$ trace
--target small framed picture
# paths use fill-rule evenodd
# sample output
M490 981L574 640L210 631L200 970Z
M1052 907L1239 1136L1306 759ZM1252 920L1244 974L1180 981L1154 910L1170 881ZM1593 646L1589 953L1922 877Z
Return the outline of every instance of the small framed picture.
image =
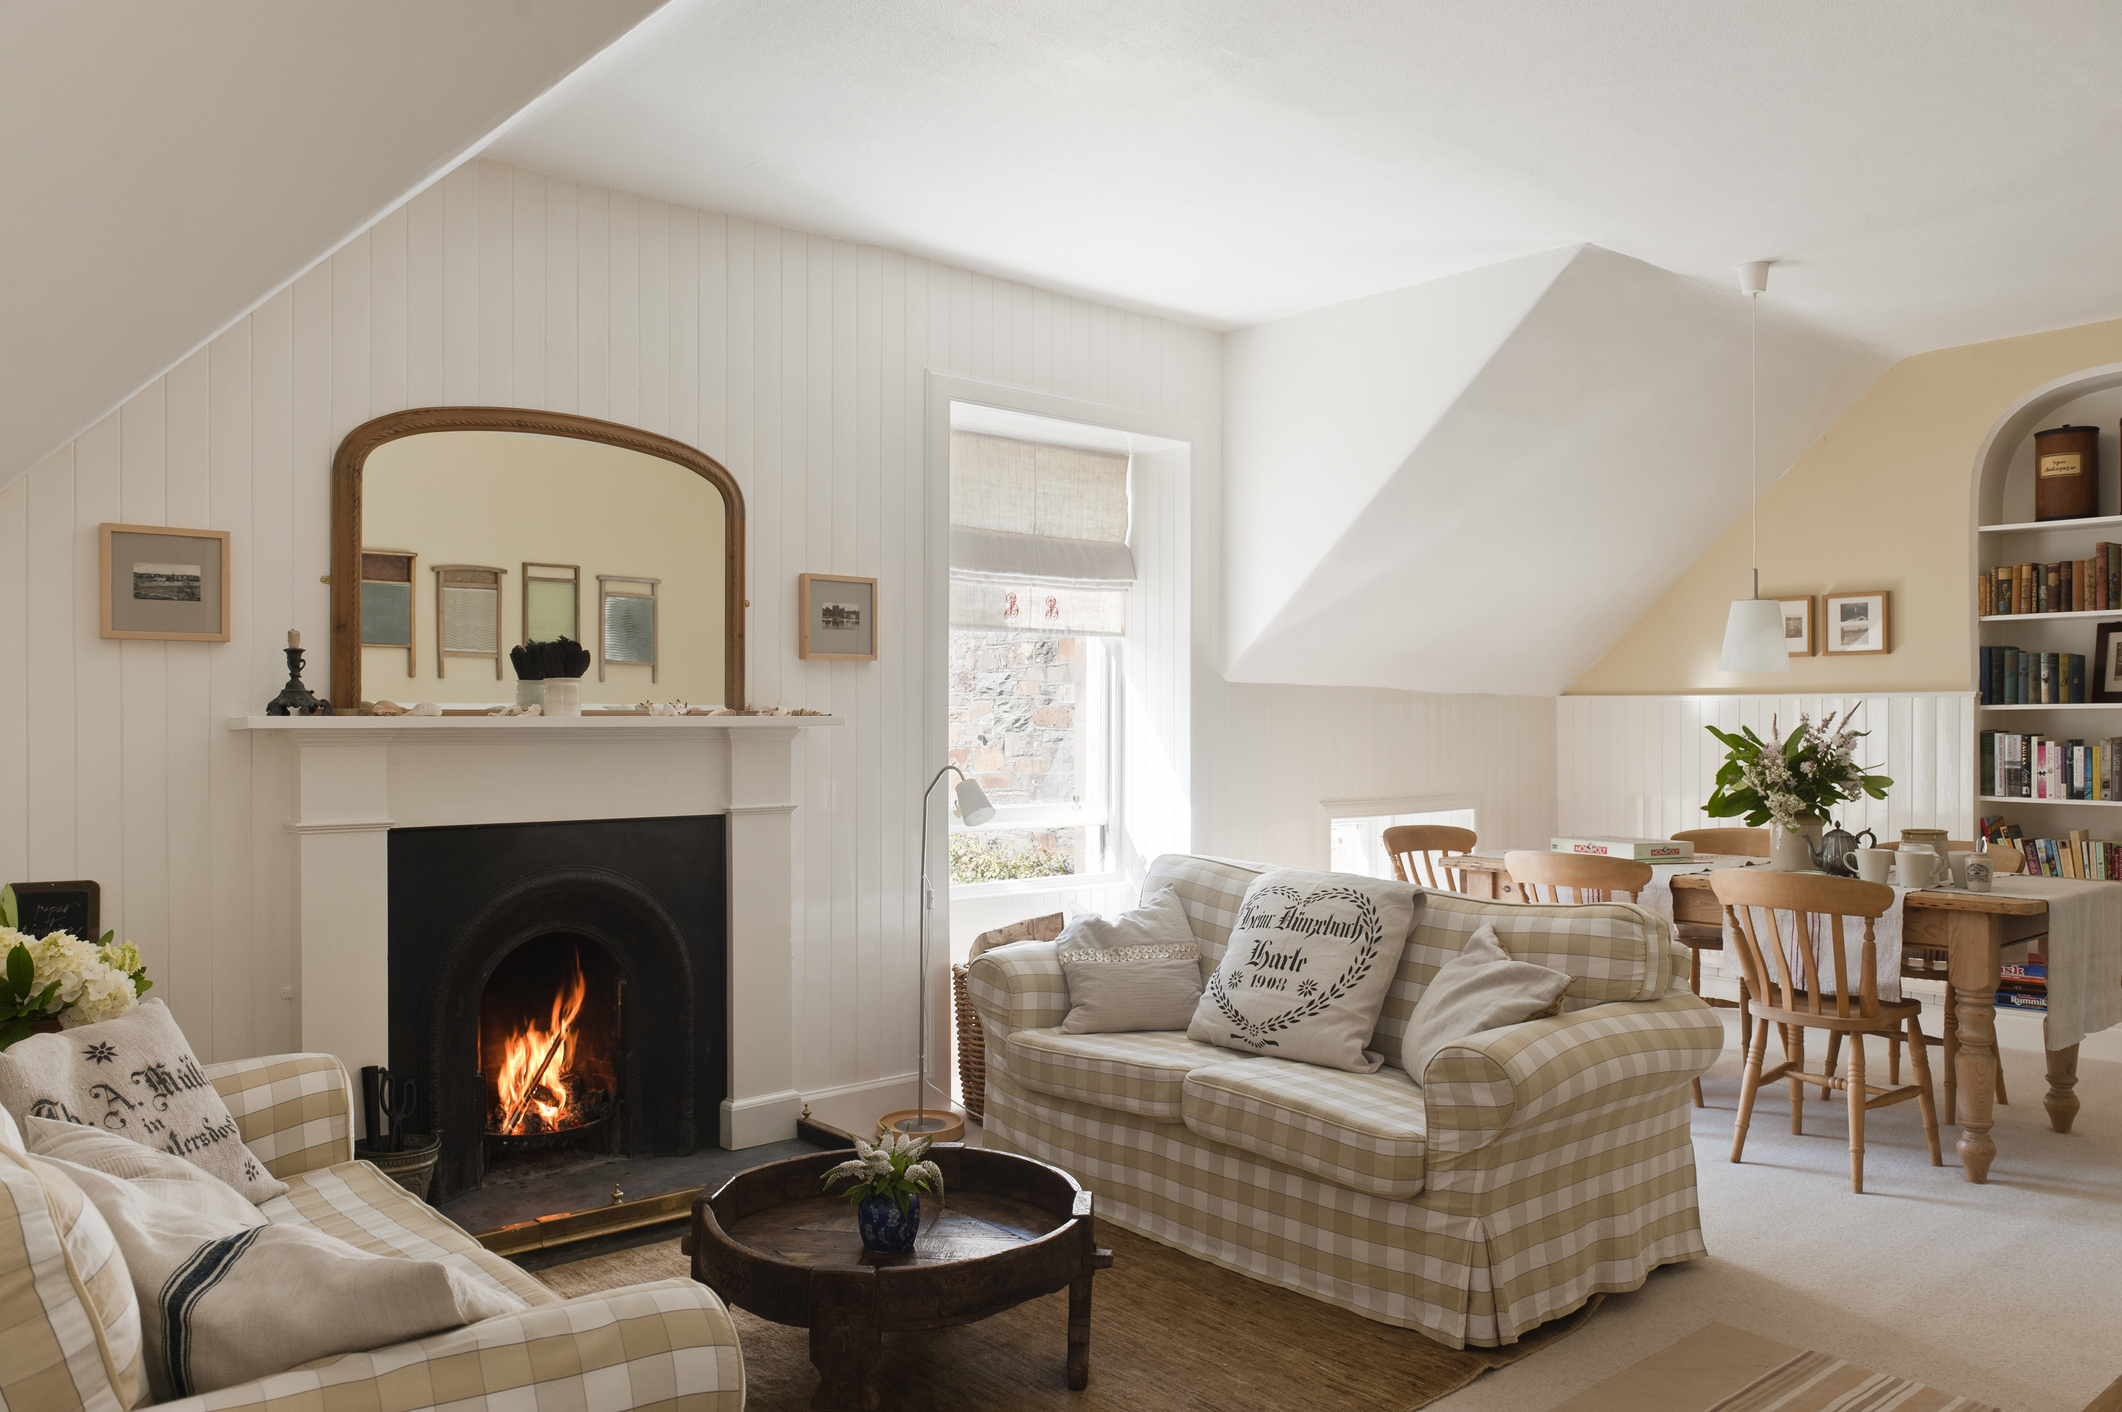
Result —
M1878 592L1824 596L1821 630L1824 652L1829 655L1885 654L1890 652L1890 592Z
M224 642L229 641L229 532L106 523L100 526L101 594L101 634L102 638Z
M2090 701L2096 703L2122 703L2122 621L2099 624L2097 630L2097 649L2091 668L2087 694Z
M1778 600L1782 613L1787 654L1795 656L1811 656L1815 653L1814 600L1811 596Z
M877 660L877 579L871 578L803 573L799 578L800 612L799 658L815 660Z

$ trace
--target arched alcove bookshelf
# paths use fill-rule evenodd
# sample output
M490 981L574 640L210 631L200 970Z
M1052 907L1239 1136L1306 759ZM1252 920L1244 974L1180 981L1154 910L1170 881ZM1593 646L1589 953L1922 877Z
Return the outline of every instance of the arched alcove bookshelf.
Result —
M2094 837L2122 837L2121 799L2041 799L1998 796L1983 766L1983 733L1994 731L2092 743L2122 736L2122 704L2090 702L2098 625L2107 621L2122 622L2122 609L1982 615L1978 574L1998 566L2090 559L2100 541L2122 545L2122 489L2118 489L2118 460L2122 460L2122 362L2085 369L2036 388L2019 399L1991 428L1975 460L1969 573L1970 675L1982 695L1981 648L2010 646L2029 653L2082 653L2086 658L2087 704L1979 704L1971 769L1974 818L1998 815L2018 824L2028 838L2065 838L2073 830L2088 829ZM2098 515L2087 518L2041 522L2035 520L2033 435L2039 430L2065 424L2100 426Z

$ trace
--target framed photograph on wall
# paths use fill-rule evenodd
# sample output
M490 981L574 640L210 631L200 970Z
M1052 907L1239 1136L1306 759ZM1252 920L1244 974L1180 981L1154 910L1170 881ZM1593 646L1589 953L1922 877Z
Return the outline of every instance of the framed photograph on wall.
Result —
M1826 655L1882 654L1890 652L1890 592L1878 592L1824 596L1821 630Z
M2087 685L2087 695L2090 702L2122 704L2122 621L2100 623L2097 628L2097 646Z
M1787 653L1794 656L1811 656L1815 653L1814 600L1812 596L1778 599L1782 612Z
M102 638L224 642L229 641L229 532L107 523L100 525L100 621Z
M877 660L877 579L821 574L803 574L799 576L800 617L799 658L815 660Z

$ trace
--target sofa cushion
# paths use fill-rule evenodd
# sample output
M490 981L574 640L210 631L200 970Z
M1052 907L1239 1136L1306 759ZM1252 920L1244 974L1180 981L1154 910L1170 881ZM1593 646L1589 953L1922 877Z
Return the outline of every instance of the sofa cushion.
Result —
M1015 1030L1007 1040L1007 1070L1026 1087L1053 1097L1082 1101L1165 1122L1181 1121L1182 1083L1191 1071L1209 1065L1244 1065L1253 1062L1211 1045L1191 1041L1181 1031L1072 1035L1051 1029Z
M1501 945L1492 926L1484 925L1467 940L1464 950L1440 967L1418 1002L1410 1023L1405 1052L1408 1075L1419 1085L1430 1060L1445 1047L1492 1029L1560 1013L1561 999L1572 979L1567 973L1515 960Z
M1424 905L1424 891L1408 884L1341 874L1279 869L1258 876L1247 892L1221 962L1210 977L1187 1034L1191 1038L1239 1051L1355 1072L1374 1072L1384 1060L1367 1048L1412 925Z
M145 1391L142 1317L132 1282L112 1230L83 1192L56 1164L27 1155L11 1130L0 1134L0 1409L131 1408Z
M73 1163L123 1180L158 1199L185 1210L226 1219L246 1227L267 1224L265 1215L233 1188L189 1162L155 1148L81 1125L54 1119L30 1117L21 1125L26 1147L34 1155Z
M0 1054L0 1102L18 1121L33 1115L83 1124L161 1149L197 1165L257 1204L281 1194L285 1188L243 1142L237 1120L192 1053L191 1047L164 1003L153 998L118 1017L53 1034L31 1035Z
M534 1306L557 1301L556 1295L522 1268L482 1247L458 1226L391 1180L369 1162L351 1161L290 1177L288 1192L259 1208L272 1224L303 1224L343 1240L370 1254L441 1262L474 1280L513 1294Z
M1565 1014L1613 1001L1656 1000L1665 994L1676 973L1670 921L1636 904L1517 904L1479 899L1433 890L1413 926L1371 1044L1393 1066L1406 1067L1403 1054L1408 1024L1419 997L1439 968L1462 951L1467 940L1485 924L1493 926L1500 942L1514 959L1564 972L1573 978L1562 1000Z
M1350 1190L1401 1200L1418 1194L1424 1187L1427 1130L1424 1098L1405 1073L1390 1069L1362 1075L1274 1059L1208 1066L1188 1074L1183 1082L1182 1119L1197 1134L1298 1169Z

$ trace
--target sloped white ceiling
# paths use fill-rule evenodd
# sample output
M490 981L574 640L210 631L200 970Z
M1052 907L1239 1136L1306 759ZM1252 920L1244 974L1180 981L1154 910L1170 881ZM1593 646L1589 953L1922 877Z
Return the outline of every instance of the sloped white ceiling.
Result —
M1590 245L1539 255L1255 327L1226 339L1225 625L1228 677L1243 681L1553 695L1565 690L1747 506L1749 451L1747 309L1743 298ZM1762 483L1792 462L1887 365L1886 355L1762 310ZM1749 593L1746 563L1732 565L1731 592Z
M837 0L686 0L669 33L510 133L498 157L659 197L865 241L1233 328L1585 240L1728 290L1737 262L1778 257L1781 306L1821 326L1899 354L2122 316L2122 272L2111 234L2121 223L2122 7L2111 0L1686 3L1681 0L943 0L865 6Z
M82 4L11 0L0 7L0 483L11 480L480 143L557 82L655 11L663 0L359 0L355 3L287 3L283 0L100 0Z

